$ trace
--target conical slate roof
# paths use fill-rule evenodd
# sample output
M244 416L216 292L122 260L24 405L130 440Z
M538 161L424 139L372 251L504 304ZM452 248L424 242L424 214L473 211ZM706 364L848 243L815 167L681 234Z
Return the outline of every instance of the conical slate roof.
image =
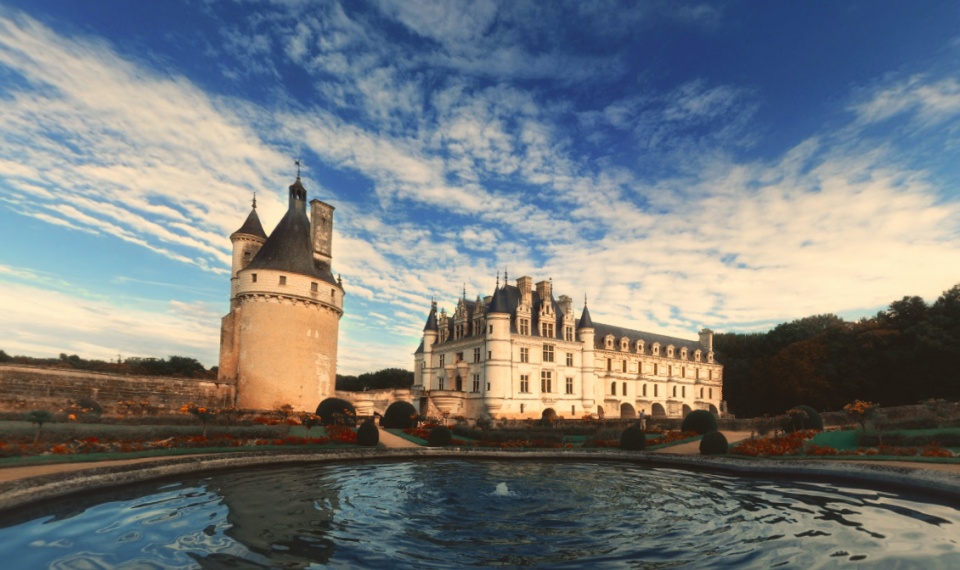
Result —
M504 313L508 314L512 311L510 311L508 295L505 289L497 287L489 306L488 313Z
M431 308L429 315L423 330L426 331L432 331L436 332L439 330L436 315L436 304L434 303Z
M288 210L246 269L263 269L283 271L314 277L332 284L340 286L332 273L329 265L313 258L310 222L306 215L305 208L306 193L299 178L290 187L290 200Z
M243 234L258 237L263 239L267 239L267 236L263 228L256 210L256 206L254 201L253 208L243 224L238 230L231 235L231 239L234 235Z
M590 316L587 306L585 304L583 312L579 320L577 329L594 328L594 325Z

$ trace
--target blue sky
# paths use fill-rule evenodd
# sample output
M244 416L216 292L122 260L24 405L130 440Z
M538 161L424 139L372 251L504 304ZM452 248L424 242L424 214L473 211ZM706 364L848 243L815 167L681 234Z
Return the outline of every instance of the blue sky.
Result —
M0 0L0 350L47 357L67 352L90 358L185 355L216 365L220 319L228 307L230 234L244 221L254 191L267 232L280 220L299 156L308 193L335 206L334 271L342 274L347 297L340 333L340 373L359 373L391 366L410 367L432 296L450 311L465 287L468 298L491 294L499 271L553 280L556 293L589 300L592 317L600 322L694 338L699 327L746 332L816 313L834 312L849 318L870 315L904 294L933 299L960 280L960 11L955 2L617 2L289 1L97 2Z

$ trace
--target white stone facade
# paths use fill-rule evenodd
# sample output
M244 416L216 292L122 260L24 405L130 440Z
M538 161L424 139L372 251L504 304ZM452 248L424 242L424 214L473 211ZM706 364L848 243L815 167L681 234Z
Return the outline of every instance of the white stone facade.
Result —
M460 299L452 315L432 306L421 344L415 354L414 395L419 395L421 410L434 409L454 416L517 419L541 418L545 413L565 418L601 417L636 417L642 409L648 417L681 417L698 408L719 414L722 409L722 366L714 361L711 330L703 330L696 341L593 323L585 306L580 320L573 315L572 300L566 295L554 300L550 281L539 282L534 289L531 277L521 277L515 286L498 287L493 297L471 301Z

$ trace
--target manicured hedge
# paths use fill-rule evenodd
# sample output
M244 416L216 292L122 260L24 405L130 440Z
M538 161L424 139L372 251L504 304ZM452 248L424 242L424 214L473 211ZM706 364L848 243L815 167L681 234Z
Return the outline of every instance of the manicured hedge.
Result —
M711 431L704 434L701 440L699 449L702 455L722 455L727 453L728 449L728 443L726 438L720 431Z
M390 429L407 429L415 426L418 415L418 411L411 403L403 401L398 401L391 404L386 410L381 421L382 427Z
M711 431L716 431L718 427L716 417L707 410L694 410L687 415L684 419L681 427L681 431L686 432L694 432L701 435Z

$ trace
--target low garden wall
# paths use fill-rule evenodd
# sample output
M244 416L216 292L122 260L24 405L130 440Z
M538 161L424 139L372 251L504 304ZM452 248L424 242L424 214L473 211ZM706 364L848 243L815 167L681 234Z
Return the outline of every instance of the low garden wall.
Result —
M62 411L72 402L88 399L97 402L107 414L122 413L117 402L136 402L154 413L162 414L177 413L182 405L189 402L212 408L223 408L232 406L235 399L235 388L233 384L196 379L138 376L81 371L70 369L56 369L19 365L1 364L0 369L0 412L26 412L32 410L45 410L55 413Z

